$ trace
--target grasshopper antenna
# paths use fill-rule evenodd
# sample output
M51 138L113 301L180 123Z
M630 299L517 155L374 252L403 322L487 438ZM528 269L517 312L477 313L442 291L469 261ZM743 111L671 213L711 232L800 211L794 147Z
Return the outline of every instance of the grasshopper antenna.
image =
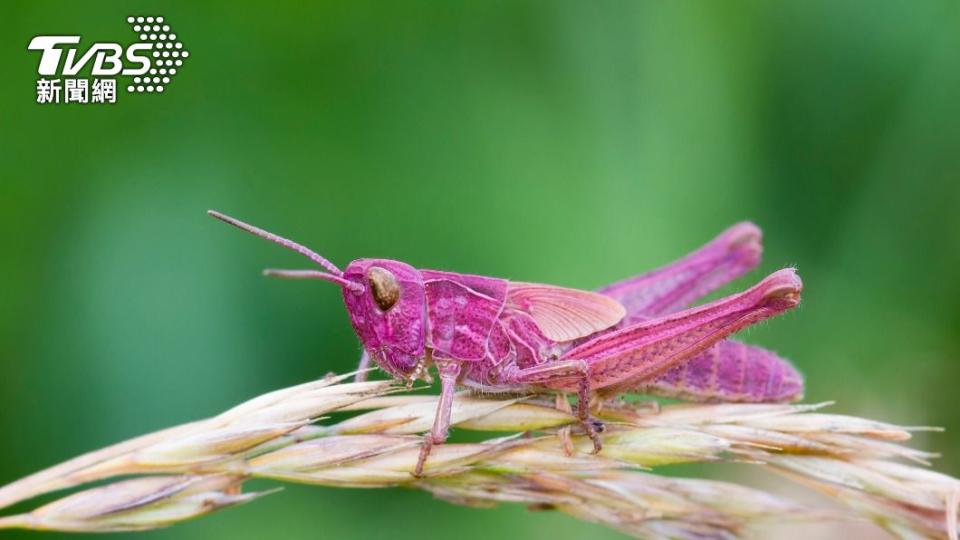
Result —
M265 271L265 275L280 277L321 279L339 284L356 292L364 290L362 286L344 279L342 271L330 261L306 247L291 240L279 236L216 211L208 210L208 215L254 235L273 242L300 253L325 269L330 273L315 271L279 271L271 270Z
M323 257L308 248L290 240L284 238L226 215L214 210L208 210L208 214L215 218L234 226L249 233L276 243L282 246L295 251L305 256L321 266L336 276L342 276L343 272L332 263Z
M273 269L264 269L263 275L269 277L274 277L286 279L318 279L332 282L347 288L356 293L361 293L365 290L362 285L350 281L341 277L332 275L328 273L316 270L295 270Z
M330 274L316 270L299 270L277 269L263 269L263 275L269 277L274 277L286 279L322 279L329 280ZM352 282L350 285L354 285Z

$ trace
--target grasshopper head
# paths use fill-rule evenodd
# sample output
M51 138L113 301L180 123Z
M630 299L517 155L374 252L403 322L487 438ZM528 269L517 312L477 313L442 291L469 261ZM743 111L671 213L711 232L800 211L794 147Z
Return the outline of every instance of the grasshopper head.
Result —
M279 244L304 255L326 270L266 270L264 275L295 279L319 279L335 283L341 286L352 326L371 357L386 371L398 378L412 380L424 374L426 305L423 282L420 272L405 263L384 259L359 259L349 264L346 273L315 252L297 243L214 211L209 211L209 215L252 234Z
M406 263L384 259L359 259L349 264L343 276L347 281L362 286L363 290L344 287L343 296L354 330L373 359L386 371L396 377L411 380L419 376L425 352L425 318L426 310L423 280L419 271Z

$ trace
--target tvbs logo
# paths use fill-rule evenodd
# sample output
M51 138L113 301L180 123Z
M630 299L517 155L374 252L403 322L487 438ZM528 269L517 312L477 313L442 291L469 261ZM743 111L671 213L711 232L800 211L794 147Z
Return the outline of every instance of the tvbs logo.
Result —
M162 17L127 17L127 22L140 40L125 46L118 43L95 43L84 49L80 47L81 35L44 35L33 37L28 46L29 50L40 52L37 86L37 102L42 104L51 103L115 103L117 96L117 77L132 77L125 89L130 93L163 93L190 54ZM90 77L77 77L82 73L89 73Z

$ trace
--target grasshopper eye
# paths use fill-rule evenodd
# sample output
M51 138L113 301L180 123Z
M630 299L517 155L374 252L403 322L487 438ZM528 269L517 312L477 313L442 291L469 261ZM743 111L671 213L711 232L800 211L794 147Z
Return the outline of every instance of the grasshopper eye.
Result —
M370 284L371 293L379 308L383 311L387 311L395 305L399 298L400 294L400 287L395 277L392 273L385 269L377 267L371 267L367 274L367 278Z

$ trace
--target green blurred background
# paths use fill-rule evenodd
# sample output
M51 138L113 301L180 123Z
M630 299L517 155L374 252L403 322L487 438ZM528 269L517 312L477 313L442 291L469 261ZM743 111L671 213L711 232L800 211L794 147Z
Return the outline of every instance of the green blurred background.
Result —
M335 287L321 283L266 281L260 268L303 264L297 256L229 229L203 215L207 208L219 209L304 242L342 266L358 256L387 256L422 266L589 288L671 261L737 220L752 219L764 228L767 249L761 271L724 290L728 293L777 268L796 264L807 286L801 308L744 336L794 360L807 376L809 400L837 400L834 411L950 428L917 441L945 454L936 467L960 474L960 335L960 178L960 6L955 2L473 2L324 3L276 2L6 2L0 21L4 73L0 93L0 280L0 483L129 436L218 412L246 397L353 367L360 352ZM467 510L406 491L355 491L299 487L147 538L374 538L616 537L611 532L560 516L517 509ZM164 15L193 55L162 96L121 94L115 106L36 105L37 55L25 49L34 34L81 34L85 42L130 40L129 15Z

